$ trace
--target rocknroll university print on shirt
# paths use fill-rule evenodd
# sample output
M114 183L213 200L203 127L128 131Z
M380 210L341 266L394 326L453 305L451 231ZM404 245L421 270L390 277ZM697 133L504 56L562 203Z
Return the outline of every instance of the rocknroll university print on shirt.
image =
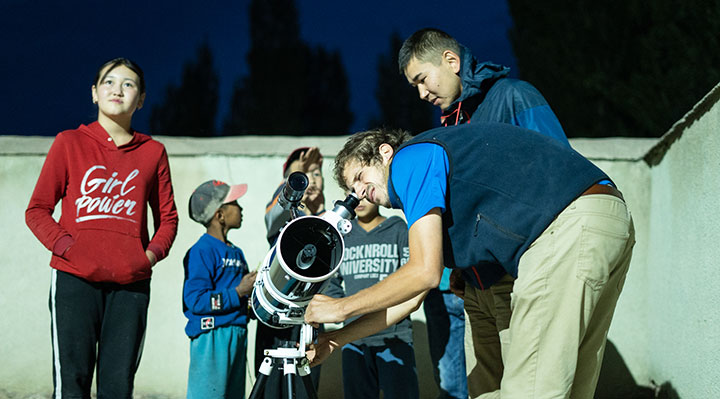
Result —
M360 280L369 279L382 280L399 267L406 263L409 257L409 249L405 246L400 252L397 243L374 243L372 244L364 244L347 247L341 265L340 272L345 280L351 279Z

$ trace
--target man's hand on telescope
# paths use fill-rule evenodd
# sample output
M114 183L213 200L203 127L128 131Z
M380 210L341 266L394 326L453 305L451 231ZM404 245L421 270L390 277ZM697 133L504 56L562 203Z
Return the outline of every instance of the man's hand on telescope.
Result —
M341 346L339 343L332 338L333 333L322 333L318 335L317 342L309 345L309 347L306 351L306 356L311 367L317 366L326 360L335 349Z
M308 346L306 353L311 366L317 365L323 362L336 348L340 348L348 343L364 337L369 336L397 323L419 308L423 301L427 292L423 292L417 296L397 305L372 313L366 314L351 323L345 325L339 329L319 334L315 343ZM321 303L327 299L333 299L322 295L316 295L310 305L317 309L316 304ZM306 322L308 314L306 310ZM320 299L316 303L315 299Z
M305 311L305 322L317 328L322 323L334 323L343 322L347 318L342 309L341 303L342 305L343 298L336 299L320 294L316 294L308 305Z

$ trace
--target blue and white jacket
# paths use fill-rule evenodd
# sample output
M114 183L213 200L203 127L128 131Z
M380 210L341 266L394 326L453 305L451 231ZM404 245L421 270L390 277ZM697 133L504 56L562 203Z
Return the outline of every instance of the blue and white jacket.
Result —
M545 99L535 87L529 83L521 80L507 78L510 68L487 62L478 62L469 49L461 45L461 68L459 73L462 81L462 91L460 97L441 115L441 123L445 126L456 125L464 123L489 122L506 123L536 131L555 139L569 146L568 140L557 118Z
M242 250L230 243L226 243L208 234L204 234L188 251L184 259L184 265L185 277L183 289L183 311L188 320L185 330L187 335L192 338L216 328L231 325L246 326L248 309L247 296L240 298L234 288L241 282L244 275L248 273L248 266Z
M462 92L458 99L440 115L442 126L458 125L471 122L476 123L493 122L506 123L536 131L569 146L568 140L559 121L545 99L537 89L529 83L521 80L507 78L510 68L488 62L479 62L467 47L461 45L461 66L460 73L462 84ZM445 291L449 290L449 281L450 271L445 269L439 289Z

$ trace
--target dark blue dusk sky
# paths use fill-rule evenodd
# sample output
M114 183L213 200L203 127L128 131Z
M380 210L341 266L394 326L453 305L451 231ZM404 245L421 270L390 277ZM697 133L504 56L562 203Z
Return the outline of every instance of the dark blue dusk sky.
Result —
M162 0L105 2L94 0L58 1L2 0L0 4L0 47L2 54L0 65L0 83L2 98L0 134L21 135L25 134L50 135L95 120L96 111L91 102L90 89L96 70L104 61L119 56L134 59L144 70L147 83L146 107L135 114L133 124L138 131L149 132L149 115L153 104L163 101L168 83L179 84L183 65L194 58L197 47L206 39L210 45L221 86L217 130L227 113L232 88L236 80L247 73L245 58L249 45L248 12L249 0L192 2ZM311 45L339 51L347 72L351 96L351 108L355 116L353 131L365 128L370 118L379 113L374 96L378 55L388 52L390 35L395 30L403 39L422 27L435 27L448 32L470 48L478 58L513 67L511 75L518 76L507 31L513 24L504 0L476 0L451 3L427 0L408 1L370 0L351 2L332 0L297 0L302 39ZM301 101L303 93L285 93Z

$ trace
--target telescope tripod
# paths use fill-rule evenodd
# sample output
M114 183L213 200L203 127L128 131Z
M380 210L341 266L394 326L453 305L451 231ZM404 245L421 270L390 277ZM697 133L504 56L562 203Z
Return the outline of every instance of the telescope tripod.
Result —
M302 324L300 332L299 347L287 347L272 349L267 349L264 351L265 357L260 367L256 381L250 394L249 399L262 399L270 373L282 363L283 369L283 377L282 382L288 399L295 399L295 394L294 390L298 374L303 383L307 398L312 399L317 399L317 394L310 375L310 368L309 363L306 357L305 348L308 337L312 337L312 327L306 324Z

